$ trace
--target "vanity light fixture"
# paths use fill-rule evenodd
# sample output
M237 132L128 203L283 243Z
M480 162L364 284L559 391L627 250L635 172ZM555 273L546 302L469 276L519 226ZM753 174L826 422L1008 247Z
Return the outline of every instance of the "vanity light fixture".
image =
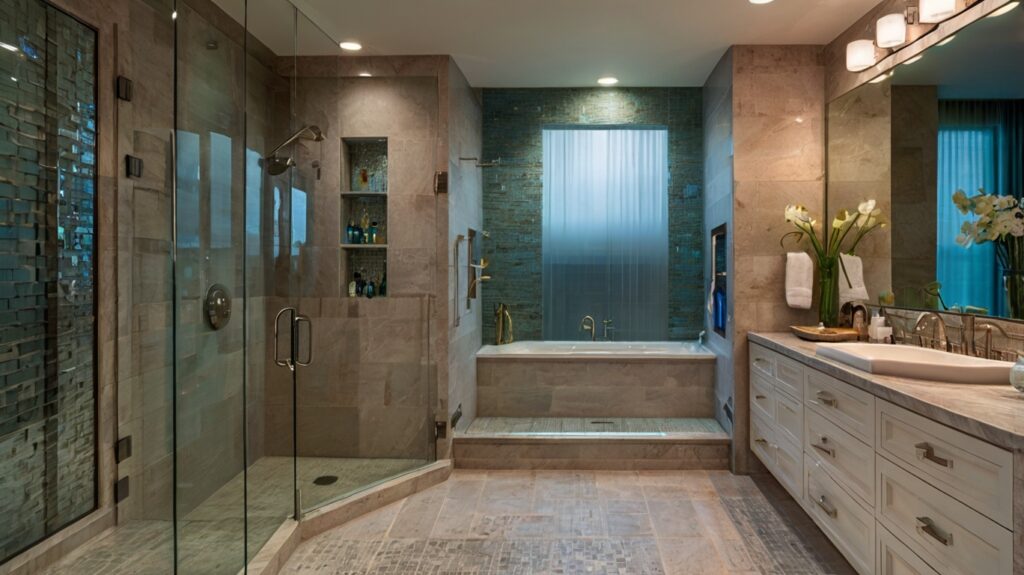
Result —
M1013 10L1019 6L1021 2L1019 1L1012 1L994 11L987 16L990 18L998 17L1006 14Z
M876 24L876 43L879 48L892 48L904 44L907 38L907 19L905 13L897 13L889 14L880 18Z
M372 74L368 72L361 72L357 75L360 77L365 77L363 78L372 77Z
M751 4L760 5L771 3L774 0L749 0Z
M8 51L15 52L19 49L15 46L4 42L0 42L0 48L2 48Z
M924 56L923 54L919 54L919 55L913 57L902 63L905 65L911 65L922 60Z
M16 77L12 76L9 78L14 82L18 82L18 79Z
M847 45L846 52L846 66L849 71L854 72L859 72L867 69L875 65L875 46L872 40L861 39L851 42Z
M602 86L612 86L616 85L619 81L616 77L608 76L598 78L597 83Z
M340 48L346 51L358 51L362 49L362 45L356 41L348 40L350 41L343 41L339 43Z
M957 12L957 0L920 0L919 13L919 19L921 23L938 23L943 21Z

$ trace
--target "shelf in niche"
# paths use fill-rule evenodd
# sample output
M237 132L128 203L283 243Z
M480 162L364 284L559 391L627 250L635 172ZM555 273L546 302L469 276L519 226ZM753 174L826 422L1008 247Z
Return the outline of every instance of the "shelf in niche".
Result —
M387 198L389 192L385 191L342 191L341 194L344 197L362 198L363 197L374 197Z
M386 244L346 244L341 244L342 249L361 250L383 249L387 249L388 245Z

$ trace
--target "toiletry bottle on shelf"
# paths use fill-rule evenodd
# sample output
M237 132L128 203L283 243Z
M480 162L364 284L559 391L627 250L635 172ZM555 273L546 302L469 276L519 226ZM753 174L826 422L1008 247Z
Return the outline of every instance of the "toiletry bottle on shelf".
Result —
M358 297L363 295L364 289L364 281L360 272L355 272L353 278L354 276L355 288L355 295Z
M348 283L348 296L352 298L357 297L357 283L355 279L354 279ZM357 275L359 274L356 274L353 276Z
M371 299L375 297L376 287L374 281L370 280L365 289L365 298Z
M370 238L368 243L373 244L378 244L378 222L371 222L370 229Z
M362 235L362 243L366 244L371 243L369 239L370 231L370 224L368 212L366 208L364 208L360 223L363 232Z
M359 173L360 175L359 184L360 182L360 190L365 191L368 187L369 183L369 179L368 170L364 168L361 168Z
M355 226L354 222L350 219L348 224L346 228L346 243L351 244L355 243Z
M387 286L386 271L382 277L379 284L379 296L383 297L387 295Z
M716 285L713 295L713 324L715 329L723 332L726 328L726 298L725 291L720 285Z

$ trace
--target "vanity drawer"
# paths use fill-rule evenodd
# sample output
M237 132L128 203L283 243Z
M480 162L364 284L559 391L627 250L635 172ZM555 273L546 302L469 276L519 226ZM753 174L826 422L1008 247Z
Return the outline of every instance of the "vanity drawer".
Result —
M750 367L751 374L758 373L766 377L773 382L775 378L775 358L776 354L759 345L753 344L749 345Z
M777 389L774 398L776 429L779 440L787 439L797 445L802 445L804 412L802 403Z
M802 500L803 486L803 454L799 443L793 443L783 438L778 438L774 446L775 450L776 464L775 475L778 480L796 501Z
M781 389L795 397L802 397L805 384L805 369L803 365L786 357L776 354L775 359L775 382Z
M766 377L760 373L752 370L750 375L751 387L750 393L751 399L751 407L752 411L769 421L774 420L775 414L775 404L773 387L771 381Z
M1012 528L1013 457L1011 453L882 400L877 400L877 418L879 425L877 443L879 452L902 464L927 482L1008 528Z
M808 410L805 419L806 423L804 449L837 481L846 487L870 507L874 505L874 450L869 446L814 411Z
M875 562L875 521L871 513L865 509L837 483L829 477L826 470L805 454L805 507L816 523L820 527L856 570L862 575L874 574Z
M874 441L874 419L875 413L874 396L866 392L815 370L808 370L804 399L805 405L817 410L829 420L873 447Z
M879 455L875 464L878 470L878 496L876 513L881 523L929 564L939 566L944 574L969 575L1010 575L1012 571L1012 533L996 523L917 478Z
M761 418L754 415L750 421L750 446L752 450L770 470L775 471L775 456L773 447L775 439L772 427L765 421Z
M940 575L893 535L884 526L877 524L876 530L878 545L878 564L877 575Z

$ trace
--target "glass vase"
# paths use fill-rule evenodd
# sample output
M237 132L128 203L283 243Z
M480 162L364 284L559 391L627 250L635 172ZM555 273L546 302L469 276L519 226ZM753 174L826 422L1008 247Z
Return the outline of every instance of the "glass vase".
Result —
M827 327L838 327L839 308L838 306L839 294L838 276L839 272L838 258L827 257L818 261L819 284L818 313L820 323Z
M1014 319L1024 319L1024 269L1004 269L1003 274L1007 305L1010 316Z

